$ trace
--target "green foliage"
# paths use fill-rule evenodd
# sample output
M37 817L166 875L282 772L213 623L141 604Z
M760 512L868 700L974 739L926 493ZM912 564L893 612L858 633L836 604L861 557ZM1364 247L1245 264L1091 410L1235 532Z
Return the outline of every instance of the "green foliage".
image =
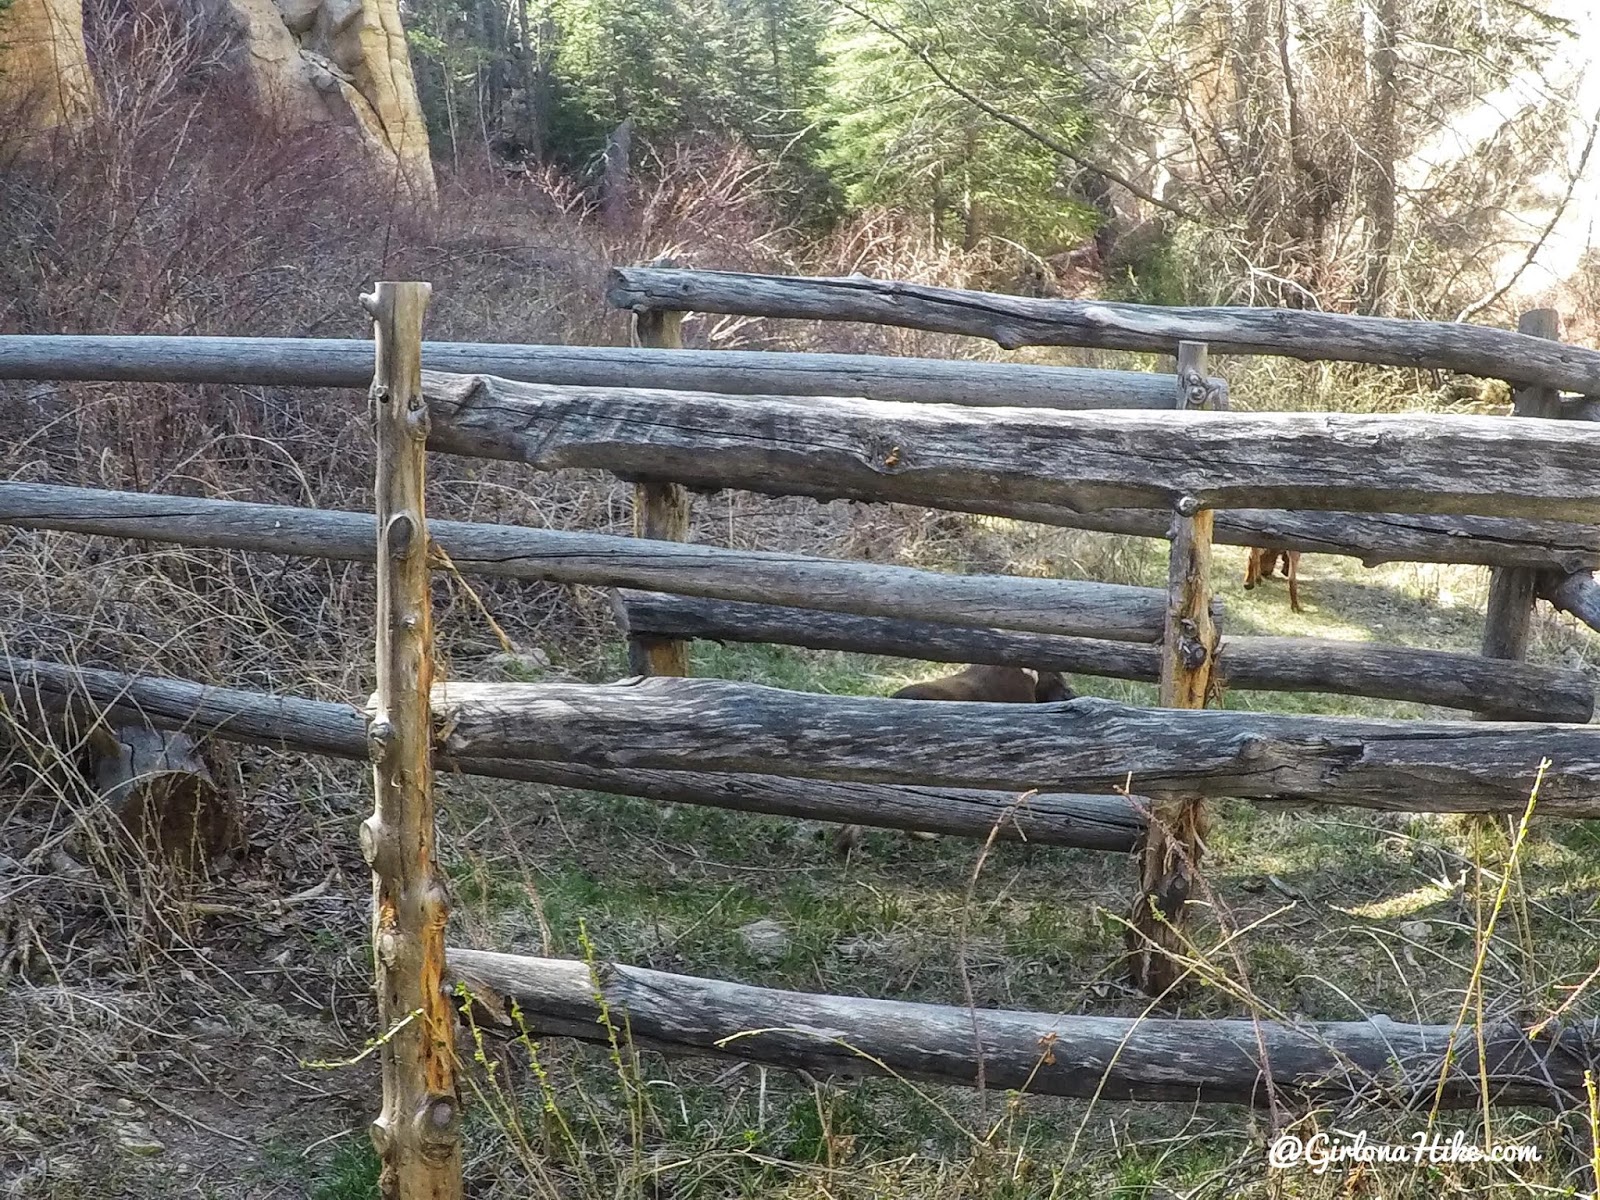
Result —
M840 181L852 205L889 204L927 211L942 234L970 247L992 232L1049 252L1082 239L1095 225L1093 210L1069 192L1066 165L1058 152L979 108L935 75L935 66L955 84L1064 144L1079 142L1088 129L1081 82L1067 66L1067 49L1083 39L1083 13L1072 5L1007 0L979 9L951 0L921 4L888 3L868 10L841 9L827 40L826 89L818 114L828 130L821 164Z
M369 1140L363 1135L342 1142L332 1156L323 1175L314 1183L311 1192L312 1200L370 1200L378 1196L378 1181L381 1164Z
M741 141L769 154L805 157L808 119L820 81L820 40L825 23L816 0L553 0L505 5L492 0L423 0L414 7L410 37L426 112L436 140L455 139L462 130L481 129L493 147L580 169L595 160L611 131L631 117L636 137L648 146L686 135L715 135Z

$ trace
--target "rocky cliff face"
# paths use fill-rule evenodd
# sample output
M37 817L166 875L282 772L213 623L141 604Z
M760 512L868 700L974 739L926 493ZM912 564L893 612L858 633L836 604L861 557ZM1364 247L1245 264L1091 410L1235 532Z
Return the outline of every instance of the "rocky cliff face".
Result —
M206 0L206 19L230 18L240 34L239 70L247 73L260 103L275 112L289 128L331 122L350 129L399 194L419 203L433 203L436 193L428 145L397 0ZM85 51L81 0L17 0L0 15L0 98L20 106L30 127L44 129L70 123L94 110L95 90Z
M16 0L0 14L0 100L8 113L18 113L27 129L46 130L74 123L93 111L97 98L84 47L81 0Z
M397 0L226 0L241 30L245 65L261 102L277 111L291 125L333 121L354 129L367 150L413 200L430 204L436 196L426 130L419 106Z

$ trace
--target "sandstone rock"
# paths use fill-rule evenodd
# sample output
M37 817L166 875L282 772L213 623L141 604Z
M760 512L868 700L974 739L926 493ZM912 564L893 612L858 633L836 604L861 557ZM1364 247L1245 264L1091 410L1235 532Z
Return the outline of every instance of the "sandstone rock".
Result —
M227 0L245 42L244 64L258 98L291 127L332 122L350 129L373 160L403 195L418 203L433 203L436 193L425 124L422 117L397 0Z
M85 51L81 0L16 0L0 12L0 104L19 107L29 128L41 131L72 124L93 113L98 98Z

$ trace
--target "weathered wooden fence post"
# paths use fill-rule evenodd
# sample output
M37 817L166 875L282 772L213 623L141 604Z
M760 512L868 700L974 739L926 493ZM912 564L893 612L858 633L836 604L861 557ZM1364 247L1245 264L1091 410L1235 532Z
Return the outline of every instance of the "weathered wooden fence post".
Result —
M1526 659L1539 573L1532 568L1496 568L1492 571L1487 603L1482 651L1485 657L1518 660ZM1559 391L1548 387L1526 386L1515 391L1513 417L1555 418L1560 416ZM1520 333L1557 340L1560 335L1559 313L1551 309L1536 309L1523 314L1517 324Z
M435 861L431 710L432 640L424 485L429 413L421 391L421 329L431 287L426 283L381 282L362 302L374 319L377 361L369 399L376 432L377 585L376 692L368 733L376 791L375 811L360 829L362 852L373 869L373 945L381 1045L383 1108L370 1130L382 1163L380 1186L385 1200L458 1200L462 1193L458 1095L455 1083L455 1014L443 987L447 894Z
M687 490L676 482L650 481L637 484L635 489L634 532L636 537L658 540L688 541L690 522L690 500ZM689 643L684 640L639 635L629 637L629 670L636 675L685 676L689 674ZM643 309L635 312L633 320L633 339L636 345L647 348L682 349L682 311ZM670 268L677 265L671 258L663 256L652 263L654 267Z
M1152 793L1152 812L1141 863L1140 891L1135 901L1128 938L1132 979L1148 994L1162 993L1176 982L1181 967L1173 955L1181 952L1180 930L1203 850L1208 818L1201 798L1191 792ZM1169 708L1204 708L1211 685L1218 633L1211 615L1210 569L1213 513L1186 496L1175 505L1171 535L1167 612L1162 646L1159 706ZM1188 410L1211 408L1215 403L1208 381L1206 344L1186 341L1178 344L1178 408Z

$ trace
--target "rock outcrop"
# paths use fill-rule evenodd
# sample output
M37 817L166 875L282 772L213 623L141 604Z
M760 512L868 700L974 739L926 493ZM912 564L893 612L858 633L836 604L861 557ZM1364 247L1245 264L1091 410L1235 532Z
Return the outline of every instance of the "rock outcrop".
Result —
M72 124L91 114L96 106L96 92L84 45L81 0L16 0L0 12L0 102L8 114L17 113L25 130L42 131Z
M365 147L415 202L432 203L436 194L427 138L396 0L227 0L242 34L245 62L258 99L291 125L333 122L354 129Z
M203 0L209 19L231 18L239 34L240 70L247 74L260 104L291 128L330 123L351 130L401 197L429 205L437 197L428 144L397 0ZM74 122L94 111L97 93L85 49L82 0L15 0L0 12L0 99L7 113L21 112L25 129L49 129Z

